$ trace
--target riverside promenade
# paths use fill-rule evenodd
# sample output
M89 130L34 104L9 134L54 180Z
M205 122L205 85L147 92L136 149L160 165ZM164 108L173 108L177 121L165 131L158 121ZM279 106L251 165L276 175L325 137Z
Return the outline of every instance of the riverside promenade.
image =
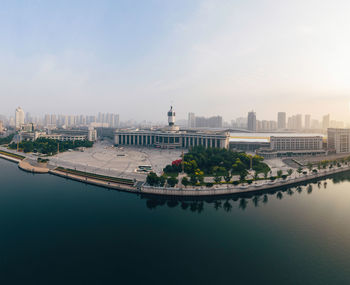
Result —
M281 178L274 181L260 180L259 182L248 185L235 185L229 184L215 185L212 187L192 187L172 188L156 187L152 186L142 185L141 192L144 193L156 195L175 196L216 196L233 194L237 194L262 191L272 189L280 187L291 186L326 177L335 174L350 171L350 165L346 165L338 168L332 169L322 170L318 173L302 174L298 177L289 177L284 180Z
M82 175L61 171L57 168L52 169L39 165L27 158L21 159L5 154L0 154L0 158L2 158L13 162L18 163L19 168L25 171L35 173L47 173L85 183L107 188L134 193L168 196L215 196L263 191L280 187L291 186L326 177L335 174L343 172L350 171L350 165L345 165L331 169L325 169L321 170L317 173L300 174L299 176L291 177L290 176L285 179L280 178L273 181L263 180L256 181L256 182L249 185L239 185L227 184L215 185L211 187L200 186L196 187L191 186L178 188L160 187L149 186L140 181L135 181L133 185L129 185L108 181L102 179L87 177Z
M78 181L85 183L103 187L129 192L138 192L139 194L139 190L134 186L131 186L119 183L111 182L104 181L99 179L95 179L74 174L63 172L56 169L52 170L50 170L49 173L58 176Z

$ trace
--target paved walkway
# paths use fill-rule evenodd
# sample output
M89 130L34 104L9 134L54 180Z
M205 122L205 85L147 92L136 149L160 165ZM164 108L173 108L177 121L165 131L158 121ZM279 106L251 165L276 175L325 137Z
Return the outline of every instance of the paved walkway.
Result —
M47 167L35 166L30 163L27 159L23 159L25 160L20 161L18 165L18 167L22 169L23 170L30 172L37 173L49 173L49 169Z

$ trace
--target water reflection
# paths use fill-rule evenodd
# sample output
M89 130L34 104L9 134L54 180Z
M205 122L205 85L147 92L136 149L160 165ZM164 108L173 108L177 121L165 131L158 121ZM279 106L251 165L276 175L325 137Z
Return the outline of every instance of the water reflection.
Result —
M273 189L266 191L251 193L236 194L227 196L217 197L202 197L198 198L178 197L169 197L159 196L141 195L141 199L145 199L147 208L153 210L165 206L169 208L179 208L185 211L189 211L197 213L202 213L205 209L212 208L217 211L221 210L222 211L228 212L232 211L233 207L237 208L243 211L249 207L255 207L266 206L270 200L269 196L273 198L273 200L282 200L288 197L292 198L296 194L300 194L304 193L311 195L315 189L327 189L327 180L331 180L335 184L345 181L350 181L350 171L338 174L319 180L315 180L308 183L304 183L291 187L286 187Z

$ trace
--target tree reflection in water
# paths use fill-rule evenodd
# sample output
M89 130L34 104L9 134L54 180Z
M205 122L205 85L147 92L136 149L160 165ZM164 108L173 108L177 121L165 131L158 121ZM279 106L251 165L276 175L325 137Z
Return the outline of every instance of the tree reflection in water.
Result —
M318 189L322 188L327 189L327 180L315 180L308 183L299 184L295 187L287 187L279 188L253 193L243 193L223 196L211 197L198 197L194 198L186 197L170 197L147 195L140 195L141 199L146 199L146 205L148 209L153 210L159 207L165 206L169 208L175 208L185 210L189 210L194 213L200 213L204 212L206 208L209 209L222 210L226 212L231 212L234 207L245 211L250 203L255 206L253 207L266 206L269 201L277 201L289 196L291 198L295 197L294 193L302 194L305 188L307 194L312 194L313 190L312 184L317 185ZM331 181L334 183L339 183L343 181L350 181L350 170L349 172L337 174L330 177ZM273 198L269 199L269 194Z
M310 194L312 193L313 188L311 184L309 185L308 185L307 189L307 193Z
M268 201L268 196L265 194L263 198L263 202L265 205Z
M301 186L297 186L296 190L299 194L302 193L302 187Z
M260 200L259 196L254 196L252 199L252 201L255 207L258 207L259 205L259 200Z
M242 198L239 202L239 207L240 209L245 210L247 206L248 202L245 198Z
M280 201L283 197L283 195L281 191L279 191L276 196Z

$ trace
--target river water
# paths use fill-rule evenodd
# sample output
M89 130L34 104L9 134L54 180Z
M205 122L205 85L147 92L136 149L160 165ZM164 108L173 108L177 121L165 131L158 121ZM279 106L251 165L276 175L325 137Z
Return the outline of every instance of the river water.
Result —
M297 187L281 189L256 196L232 196L218 199L186 200L167 200L154 197L147 197L105 189L49 175L35 175L20 171L14 163L0 160L0 284L204 284L350 284L350 173L339 174L327 179Z

